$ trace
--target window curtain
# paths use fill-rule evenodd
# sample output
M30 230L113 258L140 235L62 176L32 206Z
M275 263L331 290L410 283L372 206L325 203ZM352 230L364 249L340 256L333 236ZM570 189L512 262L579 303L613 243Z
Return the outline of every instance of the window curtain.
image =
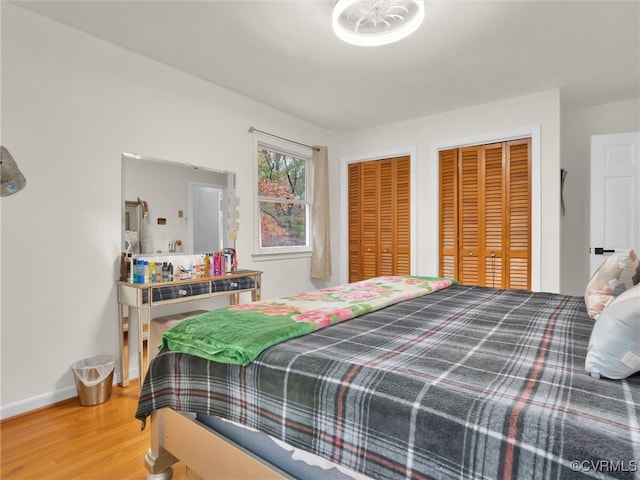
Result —
M311 278L318 279L326 278L331 276L330 228L329 203L328 153L327 152L327 147L313 147L313 183L312 224L312 243L311 272Z

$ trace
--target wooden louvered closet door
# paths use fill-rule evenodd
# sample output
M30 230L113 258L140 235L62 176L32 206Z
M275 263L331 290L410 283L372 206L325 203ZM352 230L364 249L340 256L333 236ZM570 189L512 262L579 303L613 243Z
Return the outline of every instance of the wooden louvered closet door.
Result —
M531 212L530 163L530 138L514 141L440 151L440 275L454 277L463 284L507 288L530 289L530 228Z
M393 247L395 250L394 262L390 266L393 275L407 275L411 273L411 234L410 225L411 211L410 206L411 200L410 177L410 157L406 156L396 160L394 164L394 178L395 194L392 200L393 209ZM381 273L386 275L384 268Z
M362 242L360 246L361 268L361 279L371 278L377 276L379 271L379 247L378 242L379 238L379 216L378 216L380 205L379 190L380 162L365 162L362 166L362 182L361 213L362 222L361 227L361 234Z
M530 138L518 141L508 142L506 146L508 159L506 173L509 180L506 187L506 245L508 256L508 262L505 268L508 282L508 288L531 289L531 166L531 155Z
M353 282L362 277L362 257L361 252L362 236L361 232L362 218L361 208L362 186L362 170L359 164L353 163L348 165L348 260L349 282Z
M459 255L458 246L458 161L457 163L458 153L457 148L452 150L440 151L439 170L439 202L440 220L439 224L440 240L440 276L458 278L458 272Z
M479 175L480 167L479 151L475 148L462 148L459 153L458 165L459 185L459 198L458 202L459 220L458 230L459 242L458 256L459 260L458 280L463 284L471 284L476 285L480 284L481 274L480 254L481 242L479 229L480 225L480 211L481 207Z
M482 186L481 198L485 201L480 224L484 226L481 234L483 241L483 248L479 255L483 270L484 285L494 287L506 287L508 277L505 273L503 267L505 240L505 222L508 226L508 219L504 218L503 213L510 211L505 206L505 192L506 178L504 171L506 161L504 148L502 144L486 145L482 150L481 177L479 182Z
M353 163L348 166L349 234L349 283L382 275L410 274L410 160L408 156L381 160Z

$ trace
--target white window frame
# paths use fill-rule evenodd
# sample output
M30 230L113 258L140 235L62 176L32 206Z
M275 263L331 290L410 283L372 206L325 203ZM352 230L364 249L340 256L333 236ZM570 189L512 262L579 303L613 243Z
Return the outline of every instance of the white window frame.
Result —
M312 224L313 173L312 150L306 147L268 136L254 133L253 150L253 203L254 207L253 218L254 227L252 259L256 261L287 258L310 257L312 252L311 238ZM306 245L275 247L261 247L260 218L260 198L258 194L258 152L261 148L290 155L306 162L305 181L306 227Z

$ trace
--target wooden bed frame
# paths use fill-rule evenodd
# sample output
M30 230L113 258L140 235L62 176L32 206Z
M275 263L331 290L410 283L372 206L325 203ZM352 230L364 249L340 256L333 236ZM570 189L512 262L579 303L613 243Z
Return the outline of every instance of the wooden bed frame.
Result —
M247 450L197 421L189 415L179 413L169 408L163 408L152 413L149 419L151 423L151 447L145 455L145 464L148 472L146 476L147 480L170 480L173 475L172 465L179 461L183 462L200 475L208 479L219 478L227 480L246 480L250 479L271 480L293 479L289 475L263 460Z

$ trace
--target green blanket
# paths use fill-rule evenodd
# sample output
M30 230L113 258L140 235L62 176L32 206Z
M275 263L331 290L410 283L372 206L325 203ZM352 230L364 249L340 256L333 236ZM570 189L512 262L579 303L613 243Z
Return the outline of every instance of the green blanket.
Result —
M451 279L410 276L390 276L375 278L342 286L327 288L289 297L282 297L266 301L260 301L214 310L185 320L163 333L163 345L174 351L186 353L218 362L242 365L248 365L265 349L280 342L306 334L318 329L353 318L398 302L437 291L458 282Z

